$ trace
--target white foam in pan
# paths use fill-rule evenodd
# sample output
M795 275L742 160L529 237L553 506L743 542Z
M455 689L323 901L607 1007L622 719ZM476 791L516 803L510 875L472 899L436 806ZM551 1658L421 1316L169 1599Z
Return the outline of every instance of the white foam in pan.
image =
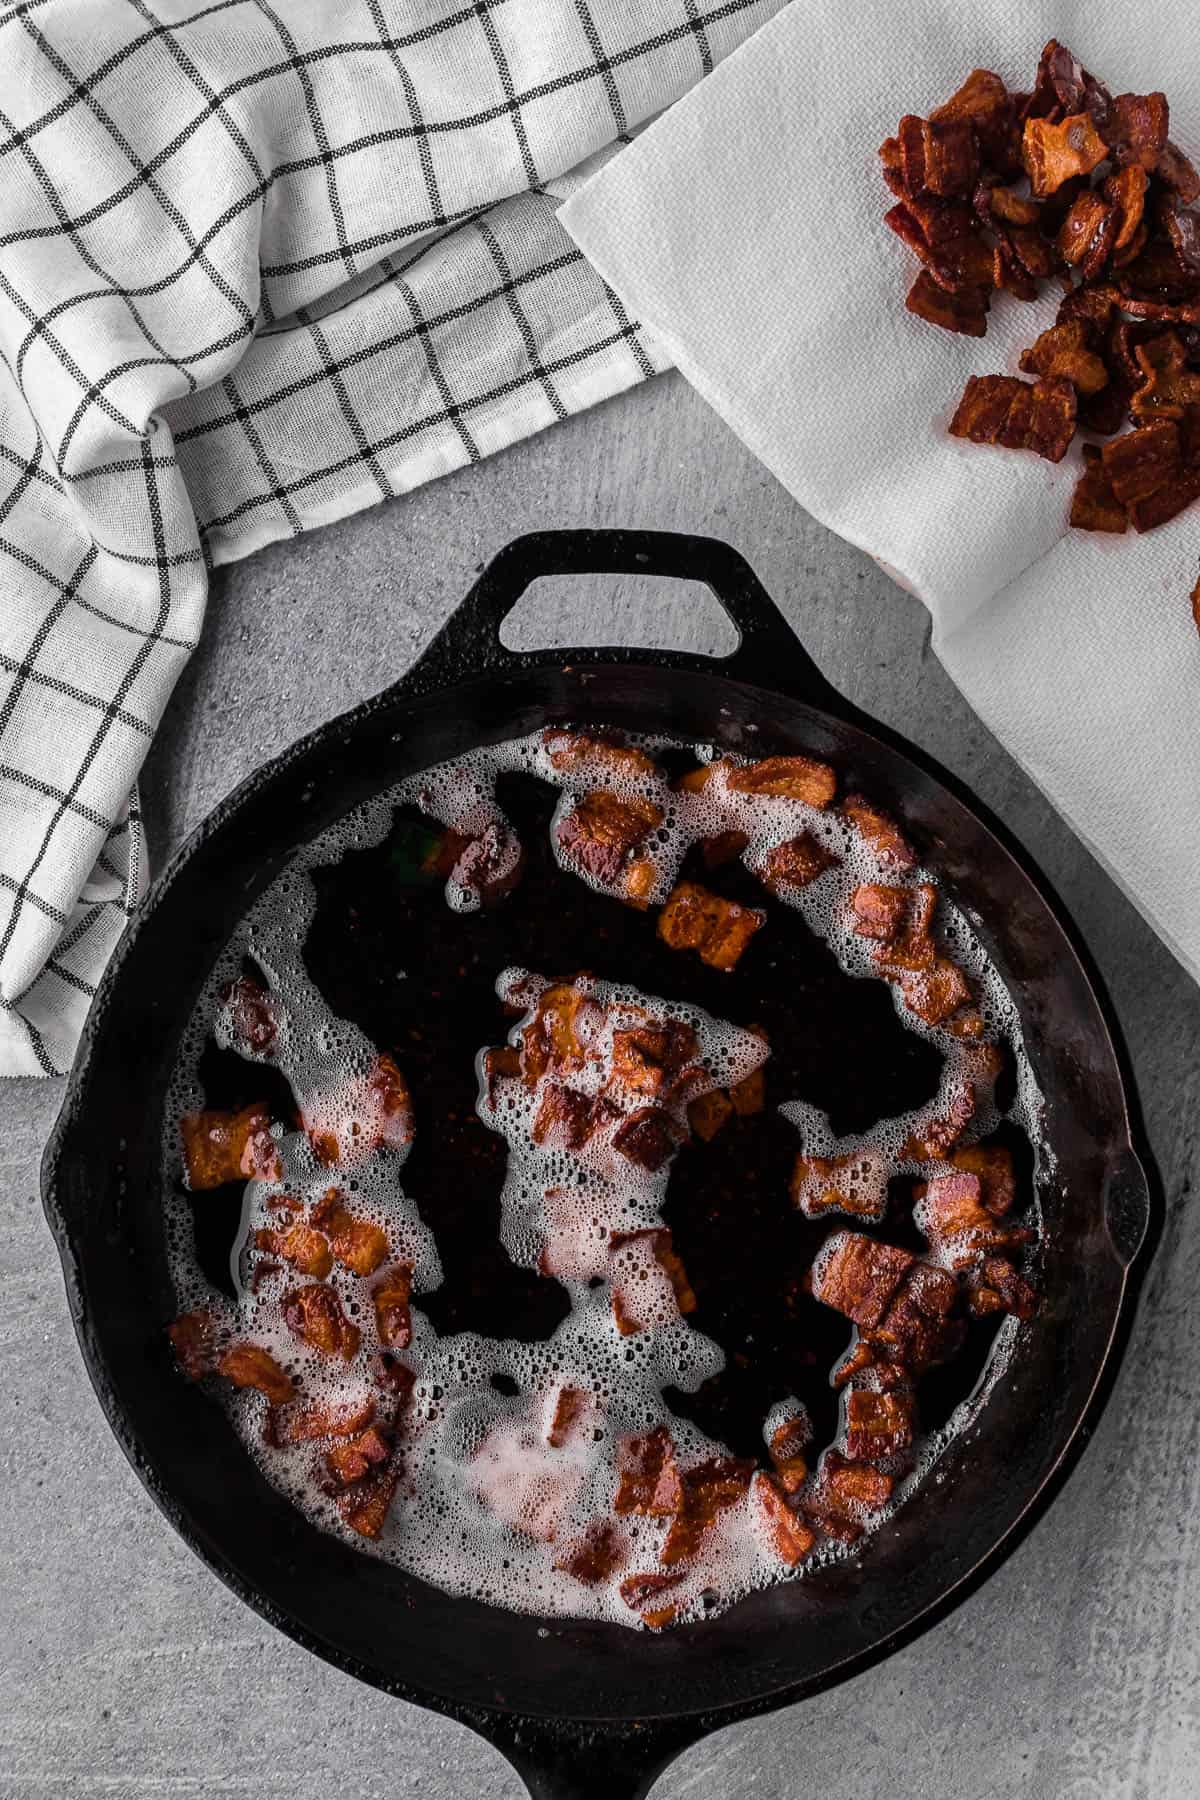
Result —
M363 1336L363 1355L350 1368L305 1350L282 1322L279 1278L253 1285L249 1244L284 1188L310 1203L336 1179L354 1210L385 1229L393 1257L413 1265L413 1342L403 1356L418 1378L402 1447L402 1481L380 1540L354 1543L445 1589L526 1612L638 1621L617 1590L624 1574L654 1569L666 1526L652 1517L619 1520L621 1560L610 1579L586 1585L555 1565L593 1521L613 1519L616 1444L625 1436L666 1424L685 1468L725 1450L667 1407L665 1387L691 1392L725 1366L722 1349L679 1314L668 1282L655 1300L653 1259L612 1264L610 1236L659 1226L670 1166L651 1173L612 1150L612 1129L598 1132L580 1152L532 1141L537 1098L514 1079L480 1083L479 1117L508 1144L500 1235L512 1260L530 1267L557 1245L571 1311L546 1342L437 1334L419 1302L442 1281L436 1239L404 1188L405 1143L379 1142L337 1173L320 1164L305 1133L276 1124L281 1182L248 1181L233 1264L234 1304L212 1290L196 1262L191 1204L179 1187L178 1120L204 1103L197 1070L206 1038L279 1067L303 1117L340 1136L358 1112L377 1050L353 1024L335 1017L305 970L303 948L317 903L309 871L384 840L396 806L414 804L467 839L493 830L506 855L520 850L496 800L496 777L509 770L533 774L564 790L551 830L559 863L581 875L557 842L556 826L583 793L598 787L657 805L663 818L647 848L656 866L652 901L665 900L690 846L704 836L736 829L748 838L742 861L759 869L770 849L804 829L837 858L809 887L784 893L851 975L873 976L868 947L846 925L850 896L860 881L910 885L934 878L922 870L898 876L840 813L729 790L723 764L699 793L678 793L649 758L666 740L632 740L626 766L601 749L555 764L540 733L422 772L338 823L298 856L241 924L213 972L184 1036L171 1089L163 1148L170 1265L180 1307L212 1306L229 1329L268 1347L311 1399L344 1400L367 1390L366 1359L378 1347L368 1283L337 1266L329 1279ZM843 1551L826 1542L796 1571L782 1566L747 1499L723 1512L670 1598L686 1617L724 1606L753 1587L793 1576ZM701 1011L607 983L589 983L607 1038L571 1083L585 1093L605 1079L613 1029L639 1016L684 1020L696 1032L708 1087L725 1087L749 1074L765 1055L763 1040ZM1012 1001L965 916L942 894L937 918L948 951L971 976L990 1042L1007 1042L1017 1070L1014 1116L1036 1147L1039 1183L1050 1167L1041 1136L1041 1103ZM904 1026L930 1038L947 1057L940 1099L902 1119L884 1120L855 1141L834 1138L826 1117L799 1099L782 1106L805 1153L830 1157L868 1145L892 1173L931 1171L904 1158L904 1144L961 1080L965 1046L946 1031L924 1026L896 1001ZM335 1509L311 1481L312 1450L273 1448L263 1441L263 1397L222 1388L220 1398L245 1445L269 1479L326 1530L346 1532ZM264 973L277 1030L266 1059L236 1035L219 997L248 956ZM999 1378L1018 1329L1004 1322L983 1385L940 1432L925 1439L889 1507L863 1521L876 1528L931 1470L947 1444L975 1418L989 1385ZM647 1328L622 1336L614 1321L610 1280L641 1280ZM592 1397L560 1445L546 1442L557 1395L565 1384ZM497 969L497 992L532 1008L546 983L539 972ZM447 903L468 912L481 901L462 862L447 881ZM798 1407L783 1397L764 1422L765 1435ZM998 1121L986 1099L973 1127L977 1136ZM463 1045L463 1057L482 1056L483 1046ZM713 751L690 745L701 762Z

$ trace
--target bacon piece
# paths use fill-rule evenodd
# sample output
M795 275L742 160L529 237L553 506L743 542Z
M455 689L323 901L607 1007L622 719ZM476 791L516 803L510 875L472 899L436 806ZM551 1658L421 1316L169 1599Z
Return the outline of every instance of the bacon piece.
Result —
M506 1045L485 1050L482 1066L485 1093L489 1104L494 1104L497 1081L504 1079L519 1079L522 1073L521 1051L517 1045Z
M1104 446L1102 452L1104 467L1117 500L1128 507L1151 496L1180 474L1182 459L1178 424L1172 419L1161 419L1139 428Z
M689 1101L687 1113L690 1128L704 1142L710 1142L734 1113L733 1101L724 1090L716 1089Z
M229 1380L238 1388L253 1388L263 1393L273 1405L283 1404L292 1398L295 1390L292 1380L280 1366L272 1354L263 1347L247 1342L238 1342L228 1347L218 1358L215 1367L218 1374Z
M657 877L657 867L648 856L635 857L625 866L619 883L620 897L629 905L643 911L648 909Z
M892 819L885 813L875 807L859 794L847 795L842 805L843 814L881 860L903 870L915 868L917 860L915 854Z
M1008 174L1020 173L1019 146L1014 98L1009 94L1002 79L992 71L976 68L951 98L929 114L929 122L935 125L952 120L965 121L973 127L986 164Z
M459 887L475 893L484 907L494 906L512 892L521 879L526 861L524 848L515 832L504 821L491 821L476 835L467 839L450 872L451 878Z
M656 763L645 751L625 745L616 736L573 732L560 728L547 728L542 735L542 743L551 766L558 771L567 773L600 771L620 779L640 778L658 773Z
M405 1079L391 1054L381 1052L367 1077L350 1079L331 1100L318 1099L302 1121L319 1163L325 1166L351 1166L383 1145L402 1147L410 1143L413 1135L411 1096Z
M821 811L829 806L836 790L836 776L831 766L802 755L794 754L767 757L751 764L730 768L725 782L729 791L800 801Z
M899 988L907 1008L929 1026L940 1025L970 998L970 989L965 977L956 964L942 957L936 957L926 965L914 968L891 966L883 959L894 954L891 949L876 955L877 964Z
M676 884L658 919L658 935L671 949L695 949L708 966L727 972L735 967L750 940L766 921L766 913L759 908L747 908L715 894L696 883L684 881Z
M1084 471L1073 493L1069 522L1073 527L1115 533L1124 533L1129 525L1127 509L1117 498L1099 448L1093 445L1083 445Z
M252 1104L236 1112L207 1109L182 1117L180 1125L186 1186L193 1191L209 1190L231 1182L251 1178L278 1182L282 1173L277 1144L271 1134L269 1113L262 1105Z
M956 1169L954 1173L936 1178L916 1188L913 1216L918 1228L948 1259L955 1268L966 1268L986 1254L1017 1247L1029 1241L1034 1235L1029 1228L1000 1226L982 1203L980 1179L974 1173Z
M1075 434L1076 398L1072 384L1055 376L1030 385L1013 376L991 375L969 378L949 428L950 434L980 443L996 443L1008 448L1032 450L1051 461L1060 461Z
M1088 113L1074 113L1057 123L1043 117L1027 119L1024 126L1021 151L1023 164L1035 196L1044 197L1054 193L1070 178L1089 175L1110 153Z
M265 1056L274 1046L279 1031L274 1001L260 984L243 975L222 987L220 997L226 1023L235 1047Z
M1109 380L1108 370L1102 358L1089 347L1092 331L1083 319L1074 319L1059 323L1040 334L1033 346L1020 353L1019 366L1022 371L1042 376L1060 376L1070 381L1080 395L1089 395L1099 391Z
M659 1425L647 1433L619 1440L615 1457L618 1485L614 1506L618 1515L637 1514L655 1517L669 1517L677 1513L683 1503L683 1487L678 1468L673 1440L665 1426Z
M884 1316L868 1335L871 1349L895 1360L914 1377L956 1355L966 1330L963 1321L955 1316L959 1295L958 1283L950 1272L920 1260L913 1265ZM856 1371L846 1369L842 1379Z
M1153 172L1167 147L1169 109L1166 96L1157 91L1146 95L1124 94L1115 97L1107 135L1109 146L1117 163L1122 166L1137 163L1148 173Z
M911 195L929 192L942 197L953 197L971 192L979 176L979 158L976 138L970 123L952 116L936 121L928 121L907 114L900 122L898 133L902 179L905 190Z
M700 839L700 848L705 867L710 870L724 866L740 857L751 841L749 835L745 831L731 829Z
M390 1432L380 1424L373 1424L354 1437L338 1443L331 1448L323 1459L331 1488L344 1488L359 1480L390 1459L392 1448Z
M1000 1145L976 1145L956 1150L950 1159L955 1168L976 1177L980 1185L980 1197L982 1205L993 1218L1001 1217L1011 1210L1015 1197L1015 1181L1010 1152Z
M631 1610L639 1612L643 1623L650 1629L657 1631L672 1621L678 1610L675 1604L658 1607L648 1607L647 1602L678 1585L683 1578L683 1572L655 1571L628 1576L620 1582L619 1591L624 1602Z
M895 941L902 933L910 911L911 891L907 888L884 884L860 884L851 896L852 928L857 935L887 943Z
M865 1526L865 1516L886 1504L894 1485L893 1478L867 1464L851 1462L833 1448L825 1452L812 1493L805 1499L802 1510L807 1518L821 1531L846 1543L854 1543L861 1536Z
M735 1112L740 1116L752 1116L762 1112L765 1105L765 1071L761 1065L748 1075L730 1087L728 1093Z
M602 883L611 884L618 880L633 851L661 824L665 815L661 807L649 801L635 797L623 799L606 790L594 790L578 800L575 807L557 826L556 836L569 861Z
M553 1388L547 1400L544 1433L546 1443L552 1448L562 1448L579 1435L594 1415L596 1407L593 1391L562 1382Z
M615 1110L599 1096L589 1096L559 1083L547 1082L543 1087L540 1105L531 1127L531 1138L538 1146L551 1139L571 1150L581 1149L605 1120L606 1111L609 1118L616 1116Z
M555 1559L554 1567L586 1585L596 1585L609 1578L622 1561L625 1548L622 1536L611 1522L597 1519Z
M180 1368L190 1380L197 1381L213 1370L216 1352L216 1319L208 1308L198 1308L180 1315L166 1328Z
M1142 532L1154 529L1170 521L1200 497L1200 467L1184 471L1166 483L1153 494L1132 504L1129 511L1135 530Z
M790 1494L797 1492L807 1477L807 1463L804 1452L811 1436L811 1425L806 1412L802 1409L782 1420L772 1433L768 1445L768 1454L773 1465L775 1478L784 1491Z
M1042 206L1039 201L1018 194L1015 188L1006 186L987 178L977 187L973 200L976 212L986 226L996 219L1008 225L1034 226L1038 224L1042 215Z
M373 1423L377 1404L369 1394L358 1399L343 1403L320 1402L307 1406L297 1402L270 1410L267 1426L267 1441L279 1448L330 1438L342 1439L355 1437Z
M415 1384L415 1373L389 1351L381 1351L371 1358L370 1369L372 1378L376 1385L384 1391L401 1399L407 1399Z
M673 1249L670 1229L659 1227L612 1235L608 1263L612 1308L618 1331L625 1336L652 1328L673 1303L680 1315L692 1313L698 1304L681 1259Z
M353 1273L364 1276L372 1274L386 1259L388 1248L386 1233L379 1225L359 1218L345 1205L343 1195L338 1188L330 1187L310 1211L310 1224L327 1235L332 1256Z
M1131 412L1140 425L1159 418L1182 420L1189 406L1200 405L1200 373L1189 367L1183 343L1175 330L1167 330L1136 346L1134 352L1142 382L1131 400Z
M1112 246L1114 253L1128 249L1141 229L1149 178L1144 168L1139 163L1132 163L1114 172L1104 183L1104 195L1118 212L1118 223Z
M333 1256L328 1242L321 1232L300 1221L295 1221L286 1230L256 1229L254 1236L254 1244L256 1249L284 1259L299 1273L320 1280L326 1278L332 1270Z
M880 1322L904 1278L916 1260L910 1252L857 1233L841 1231L827 1240L813 1265L812 1290L816 1299L842 1313L861 1327L872 1328Z
M1075 113L1083 107L1089 80L1079 61L1068 48L1052 38L1043 49L1037 69L1034 91L1028 98L1024 113L1027 118L1055 116Z
M1191 602L1193 618L1198 632L1200 634L1200 577L1198 577L1196 585L1192 591Z
M768 849L761 866L753 871L772 893L802 888L812 883L829 868L836 865L840 859L830 851L810 832L806 830Z
M1154 172L1165 185L1174 192L1181 205L1189 206L1200 196L1200 176L1190 161L1172 142L1168 141L1158 159Z
M683 1020L671 1019L661 1022L648 1020L645 1024L613 1032L612 1065L614 1075L630 1090L656 1096L669 1094L678 1085L680 1076L692 1068L698 1045L695 1030Z
M546 988L537 1000L532 1018L521 1033L520 1048L523 1077L526 1086L531 1090L548 1070L561 1074L579 1070L596 1058L594 1039L602 1020L600 1009L573 984L561 983Z
M1056 247L1065 261L1078 269L1083 279L1089 282L1097 277L1111 252L1120 222L1120 213L1094 190L1087 189L1076 198L1063 221L1056 239Z
M792 1202L807 1218L816 1218L834 1210L873 1220L881 1219L886 1211L888 1174L886 1159L873 1150L864 1149L834 1158L799 1155L794 1165L790 1189Z
M380 1341L392 1349L404 1349L412 1342L410 1302L413 1271L410 1265L396 1262L374 1285L372 1294L377 1330Z
M906 298L905 306L910 313L940 328L960 334L981 337L986 334L989 294L986 288L966 288L959 292L952 291L937 281L927 267L919 272Z
M384 1466L351 1485L335 1497L335 1502L345 1524L359 1535L373 1540L379 1538L398 1484L399 1472L394 1466Z
M704 1535L712 1526L721 1512L739 1503L746 1494L755 1471L754 1459L740 1459L727 1456L715 1456L682 1474L683 1503L673 1516L660 1555L662 1566L669 1568L694 1556Z
M323 1355L340 1357L348 1363L359 1349L360 1331L344 1314L337 1295L331 1287L320 1283L313 1283L284 1295L282 1306L285 1323L295 1336Z
M967 1277L967 1309L974 1317L983 1317L996 1312L1007 1312L1023 1321L1033 1317L1037 1309L1036 1291L1020 1276L1008 1258L985 1257L978 1269L970 1271Z
M751 1489L752 1501L772 1548L781 1561L790 1567L796 1567L812 1549L816 1541L815 1535L790 1506L784 1491L777 1480L761 1470L754 1477Z
M669 1114L659 1107L644 1106L628 1114L611 1139L613 1148L628 1159L648 1171L656 1172L668 1161L687 1134Z
M877 1392L866 1389L853 1389L848 1395L846 1420L845 1455L852 1461L870 1461L891 1456L910 1448L913 1441L913 1400L911 1395L902 1391Z
M919 1124L909 1136L901 1149L904 1160L922 1162L943 1159L950 1148L960 1137L976 1112L976 1095L970 1083L957 1083L949 1091L945 1111Z

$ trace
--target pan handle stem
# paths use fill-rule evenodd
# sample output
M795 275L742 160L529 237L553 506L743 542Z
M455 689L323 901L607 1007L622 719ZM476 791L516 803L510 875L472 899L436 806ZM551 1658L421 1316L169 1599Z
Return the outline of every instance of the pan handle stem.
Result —
M717 539L669 532L577 529L545 531L518 537L501 550L398 688L407 695L426 693L483 675L510 672L562 662L561 650L511 651L500 642L500 627L527 588L540 577L579 574L642 574L694 580L709 587L738 631L738 647L724 659L688 652L619 646L586 649L587 662L634 662L676 669L720 668L722 676L786 692L815 706L826 707L839 700L741 554Z
M488 1720L484 1733L519 1773L533 1800L645 1800L661 1774L678 1755L708 1733L694 1721L664 1722L629 1726L617 1731L577 1724L494 1718Z

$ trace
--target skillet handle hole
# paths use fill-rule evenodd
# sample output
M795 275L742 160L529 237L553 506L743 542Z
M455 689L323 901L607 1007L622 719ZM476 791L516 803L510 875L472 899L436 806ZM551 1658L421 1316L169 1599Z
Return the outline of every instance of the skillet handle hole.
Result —
M700 581L669 576L601 573L540 576L533 580L500 625L499 636L504 648L516 652L563 647L634 647L652 650L685 650L718 658L730 657L739 645L739 632L710 588Z

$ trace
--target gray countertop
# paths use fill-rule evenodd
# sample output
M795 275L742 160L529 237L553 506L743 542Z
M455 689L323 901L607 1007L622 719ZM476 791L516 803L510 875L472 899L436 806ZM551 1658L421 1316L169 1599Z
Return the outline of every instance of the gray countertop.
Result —
M490 461L311 538L275 548L215 580L204 641L177 690L146 770L144 792L155 866L236 782L289 741L402 673L493 552L517 532L549 526L622 524L704 532L728 539L747 555L822 668L853 699L919 742L973 787L1041 862L1092 948L1124 1029L1167 1199L1167 1224L1115 1394L1090 1449L1057 1502L1007 1564L948 1620L879 1668L818 1699L722 1732L686 1754L655 1787L655 1800L819 1792L827 1800L910 1794L925 1800L1026 1796L1031 1800L1184 1800L1200 1787L1200 1408L1194 1398L1200 1338L1200 1222L1191 1205L1200 1166L1200 993L970 711L928 650L926 613L861 555L812 522L678 377L669 375ZM0 1083L0 1446L5 1474L0 1552L0 1797L284 1797L288 1800L524 1793L499 1755L464 1728L374 1692L302 1652L229 1595L162 1521L110 1437L75 1349L53 1246L37 1201L37 1161L61 1097L61 1083ZM517 622L531 642L629 639L715 648L722 637L716 603L623 584L615 594L532 596Z

